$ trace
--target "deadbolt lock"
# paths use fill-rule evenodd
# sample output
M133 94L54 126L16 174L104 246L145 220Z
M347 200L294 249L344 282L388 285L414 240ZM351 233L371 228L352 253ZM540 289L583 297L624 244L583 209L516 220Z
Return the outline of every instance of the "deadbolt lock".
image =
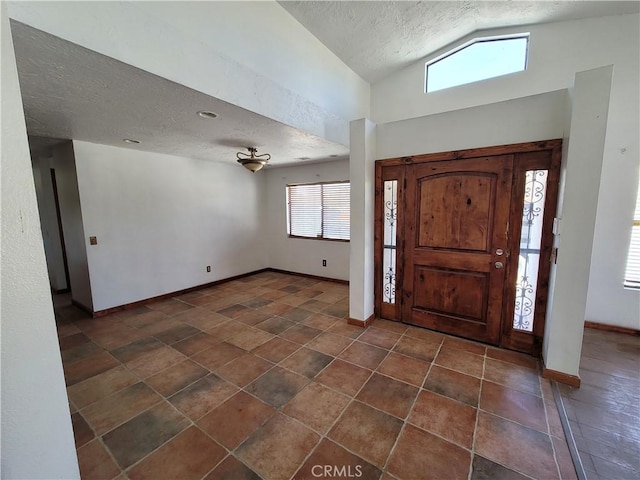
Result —
M495 253L497 254L495 255L502 256L504 253L503 249L498 248Z

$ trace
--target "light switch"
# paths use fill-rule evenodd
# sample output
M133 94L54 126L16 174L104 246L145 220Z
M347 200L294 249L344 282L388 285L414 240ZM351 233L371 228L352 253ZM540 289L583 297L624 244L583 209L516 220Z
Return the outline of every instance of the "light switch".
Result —
M90 245L97 245L97 237L95 236L91 236L89 237L90 243Z

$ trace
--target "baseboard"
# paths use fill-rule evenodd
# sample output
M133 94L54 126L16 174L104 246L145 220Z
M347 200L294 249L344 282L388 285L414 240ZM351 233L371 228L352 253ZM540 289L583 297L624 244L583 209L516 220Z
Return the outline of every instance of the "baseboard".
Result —
M70 292L70 290L69 288L57 289L51 288L52 294L56 295L68 293Z
M348 324L365 328L372 324L375 318L375 314L373 314L365 320L364 320L355 319L350 317L346 320Z
M72 297L71 302L71 304L83 311L91 315L95 316L93 310L74 299Z
M581 380L579 376L570 375L565 373L549 369L543 366L542 377L551 380L561 383L566 384L573 387L580 388Z
M631 328L611 325L588 321L585 321L584 326L586 328L625 334L637 336L640 336L640 330L635 329Z
M258 270L203 284L149 298L110 308L103 310L91 312L91 311L79 305L79 307L88 311L92 314L94 318L101 317L114 313L139 307L153 302L172 297L211 287L242 278L268 271L275 271L268 268Z
M272 268L266 268L265 271L269 271L279 273L308 278L315 279L315 280L331 282L345 285L349 285L349 281L346 280L336 279L308 274L296 272L288 271L280 269Z

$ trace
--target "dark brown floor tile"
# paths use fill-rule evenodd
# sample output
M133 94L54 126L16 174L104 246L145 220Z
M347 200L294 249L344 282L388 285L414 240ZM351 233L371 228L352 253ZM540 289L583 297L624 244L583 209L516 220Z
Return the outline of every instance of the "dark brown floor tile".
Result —
M485 345L475 342L464 340L457 338L446 336L443 342L443 347L451 348L464 351L478 355L485 355L487 347Z
M507 386L514 389L533 394L538 396L542 396L540 385L540 380L537 371L511 363L504 362L490 358L486 358L485 363L485 367L484 378L492 382Z
M302 390L293 400L288 403L283 412L292 417L297 419L322 434L326 433L349 403L350 399L322 385L315 383L311 383Z
M60 337L59 343L61 352L81 345L87 343L91 342L90 338L83 333L79 332L66 336Z
M331 439L378 467L383 467L401 429L403 424L401 420L354 400L348 407L328 435Z
M195 421L222 403L238 391L238 388L222 379L214 374L210 374L187 387L168 399L178 410L191 419Z
M486 353L486 357L522 366L533 370L538 371L539 362L535 357L521 353L498 348L488 347Z
M281 362L280 365L281 366L297 373L311 379L317 375L322 370L333 360L333 357L324 354L307 348L303 347Z
M147 457L128 472L130 480L153 480L164 479L199 480L226 456L226 451L212 440L196 427L190 427Z
M210 371L189 360L185 360L162 371L148 378L146 383L161 394L166 397L170 396L199 379L207 375Z
M313 312L304 309L300 307L296 307L283 313L279 316L288 320L298 323L303 321L311 316Z
M329 306L329 304L325 302L315 300L315 299L311 298L311 299L300 305L300 307L313 312L320 312ZM332 316L334 323L336 318Z
M198 422L198 426L221 444L229 449L233 450L274 414L276 409L241 391L203 417Z
M138 383L107 397L93 403L81 411L86 420L93 429L97 435L101 435L111 430L121 424L160 401L162 398L154 392L144 383Z
M209 310L208 308L197 308L183 314L180 314L172 318L177 319L203 331L208 331L212 329L223 325L230 321L229 317L224 316Z
M166 402L163 402L140 414L103 436L103 440L122 469L129 467L189 426L190 422Z
M364 480L376 480L380 478L382 474L381 470L377 468L363 459L349 452L332 441L325 438L317 447L312 454L298 471L295 476L295 480L314 480L318 478L350 479L355 478L360 478Z
M213 471L206 476L203 480L262 480L259 476L245 465L232 456L228 456L225 460L218 465Z
M361 335L359 336L358 341L364 342L376 346L386 349L391 349L400 338L402 336L387 330L370 327Z
M340 335L353 339L357 338L365 331L362 327L348 324L345 320L336 322L333 326L326 330L329 333Z
M371 371L357 366L353 364L336 359L319 374L314 380L348 395L353 396L357 393L372 373Z
M236 336L251 330L251 327L243 323L233 320L229 320L229 321L221 325L211 329L207 330L207 333L213 337L218 339L221 341L225 341L228 339Z
M439 343L432 342L418 339L406 336L403 336L396 344L393 350L399 353L416 358L429 362L433 361L440 347Z
M261 311L268 314L273 315L281 315L295 307L278 301L277 299L287 295L283 295L283 292L271 292L268 294L263 295L263 297L267 298L270 296L278 296L273 300L277 300L262 308Z
M475 451L484 457L514 470L535 477L549 479L559 478L550 437L540 432L479 410L476 436Z
M335 304L331 304L321 312L326 314L340 319L344 319L348 317L349 311L348 305Z
M171 345L194 335L202 331L190 325L186 324L181 324L174 327L168 329L155 335L156 338L167 345Z
M276 480L283 480L291 478L301 463L316 445L320 439L319 435L299 423L280 413L276 413L265 425L260 428L236 450L236 455L252 469L264 478Z
M312 340L307 344L308 347L326 354L334 356L339 354L348 346L353 342L350 338L325 332L324 332Z
M424 388L465 403L474 407L478 407L478 403L480 388L480 379L433 365L425 381Z
M476 377L481 378L483 374L484 364L484 357L467 352L446 347L442 347L439 352L434 362L435 364L469 375Z
M263 344L251 352L275 363L278 363L300 348L300 345L280 338L281 337L274 337L273 339Z
M508 419L547 434L547 423L544 404L542 398L534 395L518 391L485 380L482 385L480 400L480 409Z
M237 304L221 309L216 312L220 314L228 317L233 318L237 317L246 311L248 308L243 305Z
M339 358L363 367L374 370L382 361L387 355L389 351L357 341L355 341L339 355Z
M295 322L276 316L277 317L272 317L256 325L256 328L263 330L272 334L277 335L281 333L296 324Z
M76 448L77 449L92 440L96 436L80 413L76 412L71 415L72 425L73 429Z
M94 354L74 363L64 366L64 373L67 386L71 386L99 374L118 366L119 362L107 352L103 351Z
M69 398L78 408L82 408L94 402L117 392L138 382L137 377L127 370L124 366L120 365L72 386L67 389Z
M447 440L468 449L472 447L476 418L476 409L468 405L459 402L448 397L442 396L427 390L422 390L419 395L408 421L424 430L434 433Z
M428 362L396 353L392 351L378 367L377 371L381 373L411 384L421 387L431 364Z
M182 354L168 346L163 346L162 348L156 349L131 361L126 363L126 366L135 374L144 379L167 368L183 361L187 358Z
M325 331L335 325L340 320L334 317L330 316L320 313L316 313L304 320L302 323L310 327ZM315 303L321 303L320 301Z
M316 329L300 324L298 324L290 328L281 334L280 335L281 338L297 343L302 345L308 342L317 336L323 331Z
M78 461L81 478L86 479L94 479L109 480L114 478L120 474L120 470L98 438L77 449Z
M264 312L260 310L249 310L244 313L236 318L235 320L244 324L251 326L255 326L273 317L271 314Z
M62 360L65 367L72 364L80 361L97 354L101 353L104 349L90 340L89 342L85 342L77 346L61 351Z
M307 378L276 366L268 372L256 380L245 388L246 391L256 396L265 402L277 408L283 406L297 394L308 382Z
M468 478L470 466L470 452L411 425L407 425L400 437L387 466L387 471L404 480L426 480L431 479L435 480L444 479L451 480ZM415 452L420 452L419 456Z
M256 297L258 298L253 298L250 300L243 302L242 304L250 308L255 309L259 309L273 302L272 301L272 300L264 298Z
M299 292L301 289L302 288L292 285L287 285L279 289L282 291L290 294Z
M407 336L430 343L441 345L444 340L446 336L442 334L426 328L413 326L408 326L405 336Z
M372 325L372 326L383 329L396 333L403 335L407 330L408 326L400 322L393 321L382 319L376 319Z
M186 339L173 344L172 347L184 355L188 356L192 356L211 347L220 343L220 340L203 332L202 333L198 333Z
M155 350L165 346L161 341L153 337L147 337L137 341L120 347L109 352L122 363L127 363Z
M246 354L233 360L229 363L215 370L217 374L226 380L241 387L244 387L269 370L274 364L250 353Z
M502 480L525 480L528 478L512 470L508 469L481 456L476 454L474 455L470 480L493 480L497 479Z
M147 305L150 309L159 311L164 313L168 315L173 315L193 308L193 305L188 304L182 301L172 297L173 298L169 298L155 301Z
M222 366L234 359L246 353L246 351L236 346L224 342L215 345L210 348L192 356L191 359L208 369L213 370Z
M251 329L241 333L226 340L227 343L234 345L247 351L251 351L275 337L272 334L256 328L251 328Z
M406 417L418 393L418 388L382 375L374 373L357 395L358 400L402 419Z

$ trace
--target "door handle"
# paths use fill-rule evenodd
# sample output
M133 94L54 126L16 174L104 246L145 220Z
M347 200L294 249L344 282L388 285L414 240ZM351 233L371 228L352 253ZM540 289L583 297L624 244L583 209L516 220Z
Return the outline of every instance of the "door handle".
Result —
M494 265L496 269L500 269L504 266L502 262L495 262Z

